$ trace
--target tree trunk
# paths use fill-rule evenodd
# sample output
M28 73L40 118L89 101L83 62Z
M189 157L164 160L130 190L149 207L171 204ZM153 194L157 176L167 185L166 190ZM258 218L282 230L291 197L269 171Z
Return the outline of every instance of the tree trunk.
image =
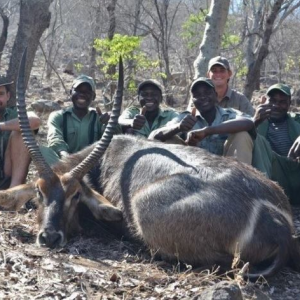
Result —
M2 8L0 8L0 15L2 19L3 23L2 30L0 38L0 67L1 65L1 60L3 52L6 42L8 34L9 20L8 16L7 16Z
M14 43L10 60L9 67L7 74L14 82L11 92L10 106L14 106L16 102L15 95L15 87L19 65L22 55L26 47L28 48L27 53L27 57L25 77L25 84L27 85L35 56L40 39L43 33L50 25L51 14L49 11L49 7L53 0L20 0L20 19L17 34Z
M206 18L206 25L204 34L202 42L199 48L200 52L194 63L195 77L196 78L203 76L205 77L207 72L208 63L211 58L216 56L220 54L221 39L223 34L229 10L230 0L221 0L223 1L216 0L212 0L211 3L210 10Z
M246 82L244 88L244 93L247 98L251 99L254 90L259 90L260 86L260 73L261 67L265 58L266 58L269 53L269 49L268 49L271 36L273 32L274 26L275 21L281 9L282 3L283 5L284 0L277 0L272 7L271 12L269 16L267 16L265 28L263 35L262 41L255 54L255 59L248 67L248 72L246 76Z
M108 39L111 40L112 40L114 36L116 27L116 20L115 11L117 0L111 0L110 4L107 7L108 12L109 16L109 20ZM115 74L116 70L116 66L112 66L114 65L110 66L108 70L108 74L111 75Z
M92 39L90 51L90 59L89 76L92 76L90 77L95 78L96 72L96 56L97 52L95 48L94 47L94 42L97 37L99 37L101 20L101 9L102 7L100 3L99 4L95 9L95 25L92 34Z
M138 26L140 22L142 0L136 0L135 3L135 4L134 23L132 33L133 37L137 35ZM129 83L133 78L135 74L134 69L134 65L133 60L128 60L127 78L125 80L125 87L128 87Z

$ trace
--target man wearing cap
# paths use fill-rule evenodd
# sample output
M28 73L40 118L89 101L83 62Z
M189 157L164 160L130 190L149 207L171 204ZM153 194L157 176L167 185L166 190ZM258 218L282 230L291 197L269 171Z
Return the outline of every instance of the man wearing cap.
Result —
M149 80L146 80L139 84L138 89L138 98L139 106L132 106L124 110L122 114L119 119L119 123L122 127L125 133L134 133L132 134L143 136L147 138L152 131L161 127L179 115L177 112L171 108L163 107L161 105L163 98L163 90L159 82L150 78Z
M213 57L209 62L208 67L207 77L211 79L215 85L215 89L217 93L219 106L226 108L233 108L238 110L251 116L255 115L254 114L254 109L252 105L245 95L233 89L229 86L229 82L232 75L232 71L230 67L229 61L225 58L221 56ZM192 101L189 105L191 106Z
M273 85L267 90L267 94L262 99L262 103L257 108L254 117L254 122L257 127L258 134L254 145L253 158L253 166L260 170L269 178L279 183L289 198L292 204L300 204L300 124L294 120L295 114L288 113L291 102L291 92L290 87L281 83Z
M99 140L103 132L105 124L107 124L109 117L110 116L106 113L99 116L96 110L90 107L96 96L96 89L94 79L85 75L79 75L73 82L70 93L70 97L74 106L51 113L48 120L48 133L47 138L48 146L47 148L41 147L41 151L49 164L53 164L63 157L76 152L93 143Z
M1 190L13 187L25 183L30 162L30 155L23 141L20 131L16 108L12 107L8 108L7 105L10 98L10 87L13 82L4 76L0 76L0 188ZM39 117L33 112L28 112L29 123L32 130L37 130L41 124Z
M208 78L200 77L193 82L191 86L191 91L194 107L192 113L188 112L184 112L164 127L152 133L150 137L163 141L177 134L181 135L188 145L195 146L205 149L212 153L219 155L233 156L246 163L251 164L252 158L252 154L253 142L252 138L248 132L252 132L254 125L251 119L243 117L241 112L228 108L224 109L218 105L217 95L213 81Z

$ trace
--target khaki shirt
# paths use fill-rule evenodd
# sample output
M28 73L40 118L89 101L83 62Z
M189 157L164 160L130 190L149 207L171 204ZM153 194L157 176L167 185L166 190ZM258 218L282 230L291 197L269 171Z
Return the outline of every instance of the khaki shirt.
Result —
M219 102L219 106L220 106L224 108L233 108L238 110L251 116L253 116L255 112L255 111L251 103L244 94L241 93L229 87L228 88L227 92L224 98Z
M160 108L159 111L158 115L155 119L151 127L150 126L147 120L145 124L140 130L134 130L137 135L140 135L146 137L147 139L151 132L166 125L169 122L175 118L179 116L179 113L174 110L170 108ZM137 106L133 106L124 110L124 111L121 116L121 118L126 119L132 119L138 114L140 114L140 108L136 107Z

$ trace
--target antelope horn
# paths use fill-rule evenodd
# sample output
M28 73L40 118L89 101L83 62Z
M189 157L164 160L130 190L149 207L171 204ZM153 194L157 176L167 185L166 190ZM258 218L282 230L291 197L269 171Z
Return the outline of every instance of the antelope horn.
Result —
M48 178L53 174L54 174L52 170L43 157L37 144L30 126L26 108L25 97L25 69L27 53L27 47L22 56L18 74L17 85L17 104L19 124L22 136L24 143L28 149L33 162L37 169L40 177L44 178Z
M98 161L105 151L109 145L115 131L115 129L118 123L118 117L119 119L122 103L123 92L124 82L124 75L122 58L120 56L119 63L119 72L118 85L116 95L114 99L114 102L111 116L107 126L106 127L103 135L98 143L91 153L77 166L69 172L69 175L78 179L81 179Z

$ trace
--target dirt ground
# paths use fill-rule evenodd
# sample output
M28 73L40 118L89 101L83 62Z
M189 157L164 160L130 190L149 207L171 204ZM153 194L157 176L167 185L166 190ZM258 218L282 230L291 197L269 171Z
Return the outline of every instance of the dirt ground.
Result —
M36 223L36 210L23 208L20 212L0 212L0 299L136 299L195 299L205 289L222 280L226 280L238 283L242 290L244 299L272 299L276 300L287 299L300 299L300 275L288 269L284 269L281 273L267 281L263 279L256 283L245 282L238 275L238 269L230 276L226 275L220 276L213 270L192 270L191 266L176 264L172 265L162 261L156 261L144 247L138 244L118 239L100 228L97 237L80 236L70 241L65 248L54 250L40 249L35 244L35 240L38 229ZM38 79L30 86L27 92L29 103L41 98L65 102L66 98L57 80L45 83ZM45 143L47 114L41 113L43 125L39 133L40 142ZM300 232L300 208L294 208L295 222L298 232ZM73 77L66 74L63 79L69 88ZM35 172L31 168L28 180L32 179Z
M213 270L192 270L190 266L171 264L154 260L147 250L140 245L116 239L108 233L100 229L98 237L78 237L70 241L65 248L54 250L41 249L34 244L37 231L35 211L24 209L19 212L0 212L0 299L126 299L195 299L206 288L221 280L225 280L238 283L242 290L244 299L272 299L276 300L287 299L300 299L300 275L285 268L281 273L267 281L263 280L256 283L245 282L237 275L237 271L233 274L233 278L225 275L221 276L216 274ZM295 209L296 215L300 217L300 209ZM299 220L296 224L300 225Z

